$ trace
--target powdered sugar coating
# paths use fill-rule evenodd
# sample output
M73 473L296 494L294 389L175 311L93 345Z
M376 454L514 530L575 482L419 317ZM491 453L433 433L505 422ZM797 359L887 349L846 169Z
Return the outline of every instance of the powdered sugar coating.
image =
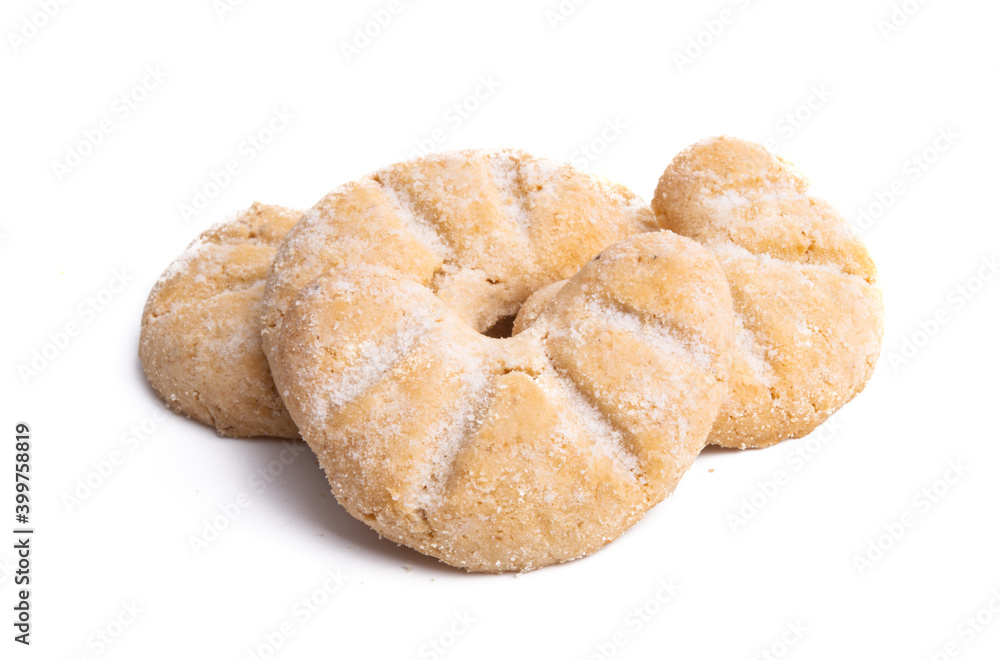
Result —
M804 436L857 394L869 379L880 351L883 310L875 269L867 250L835 209L812 193L807 179L789 164L753 143L726 137L701 141L675 158L662 177L652 203L661 226L699 241L717 257L730 282L737 322L737 347L731 379L731 391L710 439L715 444L738 448L767 446L786 438Z

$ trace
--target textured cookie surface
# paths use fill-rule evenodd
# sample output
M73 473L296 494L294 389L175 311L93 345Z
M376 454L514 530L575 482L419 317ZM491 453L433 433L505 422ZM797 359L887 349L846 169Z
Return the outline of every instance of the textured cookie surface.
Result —
M255 204L232 219L206 230L169 266L151 291L143 313L139 355L150 384L171 408L217 428L219 434L236 437L267 436L295 438L299 435L273 384L260 341L260 316L265 274L281 241L302 213L275 206Z
M494 151L471 150L436 155L391 166L338 189L319 202L289 234L276 257L268 279L263 319L264 349L275 368L272 340L295 293L329 268L352 264L378 264L429 288L476 330L507 335L514 315L531 292L551 282L570 277L603 248L633 234L657 229L652 210L630 191L564 165L512 150Z
M516 316L511 330L514 335L519 334L528 328L554 299L569 280L562 280L550 284L534 292L521 307Z
M295 421L325 470L338 500L350 513L389 538L471 571L528 570L590 554L617 537L666 496L702 449L725 394L735 332L728 284L716 261L699 244L669 232L642 233L615 244L586 264L518 336L502 339L489 338L478 330L491 318L454 301L426 281L399 270L362 265L334 268L301 289L289 304L274 342L274 378Z
M652 204L660 226L701 242L717 257L730 283L737 323L737 345L731 378L731 391L709 440L727 447L760 447L807 434L863 389L874 367L880 350L883 323L882 296L876 284L876 271L866 249L834 207L810 193L808 182L786 163L757 144L726 137L699 142L675 158L661 178Z

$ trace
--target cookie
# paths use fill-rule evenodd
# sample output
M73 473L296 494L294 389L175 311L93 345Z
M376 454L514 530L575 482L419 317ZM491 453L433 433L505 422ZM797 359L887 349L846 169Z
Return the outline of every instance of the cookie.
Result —
M260 339L260 315L265 276L280 242L300 217L302 212L256 203L230 220L204 231L167 269L150 292L142 317L139 356L151 386L173 410L215 427L221 435L236 437L265 436L297 438L298 433L273 384Z
M290 299L272 342L273 376L302 435L319 458L339 502L354 516L388 538L458 567L481 572L524 571L588 555L615 539L670 493L703 447L726 392L735 333L729 289L718 263L699 244L666 231L641 233L609 247L582 267L524 330L512 338L491 338L481 331L514 307L481 298L478 279L461 276L462 260L435 265L429 254L423 271L394 268L393 251L378 249L388 263L342 265L310 281ZM380 227L366 227L372 236L387 235L399 246L409 239L392 213L365 216ZM542 277L526 270L526 284L503 279L516 271L487 271L483 276L507 283L517 295L526 295ZM594 217L594 209L574 208L572 198L552 192L566 218ZM335 235L363 224L360 217L330 216L324 225ZM512 242L533 227L509 217L498 231ZM461 300L450 278L473 283L471 300ZM346 238L312 242L318 252L348 242ZM447 210L424 219L430 227L446 226ZM551 219L542 214L529 216L544 227ZM319 222L301 224L320 236ZM368 204L356 203L354 213L368 213ZM560 268L545 273L551 278L566 271ZM544 249L533 264L546 263ZM497 203L495 213L511 207Z
M791 165L754 143L722 136L701 142L678 155L663 173L652 204L661 227L699 241L718 259L730 283L737 323L737 344L728 396L710 437L711 443L735 448L762 447L809 433L862 390L874 369L880 350L883 327L883 307L874 264L862 242L852 232L841 214L811 191L809 184Z

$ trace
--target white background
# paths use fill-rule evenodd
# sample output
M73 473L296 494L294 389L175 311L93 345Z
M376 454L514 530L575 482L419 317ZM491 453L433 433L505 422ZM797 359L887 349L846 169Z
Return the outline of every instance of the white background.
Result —
M719 0L698 3L591 0L556 22L553 2L407 1L367 46L349 58L342 48L387 2L247 1L221 16L211 0L147 3L107 0L66 3L46 20L34 0L6 0L2 13L2 202L0 253L4 345L0 515L0 654L5 658L339 657L754 658L941 658L997 658L1000 645L1000 549L996 273L980 265L1000 252L996 205L1000 54L995 33L1000 7L988 1L908 2L889 34L892 1ZM284 467L282 441L222 439L198 423L162 413L136 358L141 307L160 271L204 228L256 200L306 208L341 183L408 155L433 136L438 149L513 146L577 163L628 185L647 199L670 158L692 141L723 132L765 142L800 166L862 232L880 268L888 318L883 357L868 388L817 436L754 452L705 451L673 496L618 541L590 558L524 575L470 576L383 540L340 510L308 451ZM19 420L33 430L33 645L13 644L13 434ZM196 556L190 541L238 498L249 503L208 548ZM22 370L71 322L79 331L35 375ZM276 110L295 116L262 150L247 146ZM111 129L70 172L56 170L102 121ZM118 98L143 83L148 66L166 75L129 108ZM219 190L205 185L232 159L241 171ZM262 492L249 479L268 465L282 473ZM198 189L212 197L193 217L183 218ZM665 605L656 600L661 579L680 587ZM328 570L345 582L331 595L323 591ZM301 613L308 597L326 602L306 619ZM475 108L463 118L450 108L464 102ZM105 300L100 311L87 311L88 298ZM121 459L109 475L105 464L116 450ZM127 286L106 287L122 271Z

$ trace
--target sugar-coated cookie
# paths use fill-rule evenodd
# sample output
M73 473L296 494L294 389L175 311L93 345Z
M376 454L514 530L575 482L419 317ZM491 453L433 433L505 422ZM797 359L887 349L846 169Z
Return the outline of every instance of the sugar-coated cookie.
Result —
M206 230L168 267L150 293L142 318L139 355L150 384L171 408L216 428L220 434L234 437L267 436L298 438L298 433L273 384L260 339L260 312L265 277L279 243L300 217L302 212L256 203L230 220Z
M341 266L311 280L289 300L271 345L275 380L302 435L319 458L338 500L350 513L390 539L474 572L524 571L588 555L615 539L670 493L703 447L726 392L735 332L729 288L717 262L695 242L668 232L643 232L607 248L574 275L529 326L512 338L494 339L480 332L498 315L514 309L474 294L472 301L460 300L446 278L436 287L435 272L456 272L463 262L434 266L431 252L426 269L415 272L379 263ZM366 216L386 228L368 226L372 236L397 231L392 240L404 245L410 238L390 213ZM489 231L508 232L513 245L534 229L512 218ZM346 232L360 224L359 216L328 220L328 232ZM591 217L596 211L565 206L567 217ZM519 297L531 292L532 284L511 283ZM347 209L360 216L372 211L361 203ZM485 272L484 276L501 280L512 272ZM347 243L333 238L315 249ZM446 222L436 217L425 220L430 227Z
M879 356L883 325L883 307L874 264L860 239L855 236L839 212L811 192L808 182L787 163L757 144L723 136L699 142L676 157L662 176L652 204L662 227L701 242L719 260L731 286L737 325L737 345L731 378L731 390L710 438L711 443L729 447L761 447L808 433L863 389Z

